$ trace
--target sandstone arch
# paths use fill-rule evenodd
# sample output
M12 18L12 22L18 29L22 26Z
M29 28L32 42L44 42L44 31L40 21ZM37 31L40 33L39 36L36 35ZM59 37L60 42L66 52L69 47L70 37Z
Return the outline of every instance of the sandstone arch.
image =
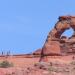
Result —
M60 38L63 32L68 29L70 28L74 28L73 29L75 33L75 17L73 16L62 16L60 17L59 18L59 19L57 23L55 25L53 30L52 28L52 32L51 30L48 35L44 45L41 52L41 56L40 61L47 61L47 60L46 56L51 55L61 55L62 54L61 51L61 43L60 42L61 38ZM66 52L66 51L65 50L65 52Z

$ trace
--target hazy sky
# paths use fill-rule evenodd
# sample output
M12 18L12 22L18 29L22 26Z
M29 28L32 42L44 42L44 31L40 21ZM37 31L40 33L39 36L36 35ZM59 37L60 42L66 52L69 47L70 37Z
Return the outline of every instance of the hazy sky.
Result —
M29 53L37 49L42 47L44 43L48 33L54 26L57 21L59 16L64 15L75 15L75 1L73 0L0 0L0 54L2 50L3 51L5 52L10 50L12 54L13 52L14 54L19 53L17 54L25 53ZM70 36L71 31L66 34Z

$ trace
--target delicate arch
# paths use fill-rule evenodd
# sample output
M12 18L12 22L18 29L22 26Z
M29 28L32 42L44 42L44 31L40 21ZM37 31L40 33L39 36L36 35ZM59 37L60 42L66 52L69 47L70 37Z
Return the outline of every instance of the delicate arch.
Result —
M47 58L44 58L48 55L52 55L50 54L55 55L61 55L60 43L61 35L68 29L72 28L74 31L75 33L75 17L71 16L62 16L58 18L60 19L59 20L55 25L54 29L51 30L53 31L50 31L48 35L45 43L42 49L41 54L40 61L43 61ZM64 36L64 38L65 38L65 37Z

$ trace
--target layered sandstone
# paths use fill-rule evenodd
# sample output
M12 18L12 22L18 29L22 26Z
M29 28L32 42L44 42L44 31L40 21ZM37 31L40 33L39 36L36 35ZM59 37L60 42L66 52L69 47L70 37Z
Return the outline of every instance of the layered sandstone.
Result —
M58 21L55 25L53 29L50 31L48 35L45 43L43 47L41 52L41 56L40 61L42 61L47 60L47 56L52 55L65 55L73 53L75 53L75 17L73 16L62 16L60 17L59 17ZM66 37L68 36L62 36L62 33L69 29L72 28L74 30L74 34L69 38Z

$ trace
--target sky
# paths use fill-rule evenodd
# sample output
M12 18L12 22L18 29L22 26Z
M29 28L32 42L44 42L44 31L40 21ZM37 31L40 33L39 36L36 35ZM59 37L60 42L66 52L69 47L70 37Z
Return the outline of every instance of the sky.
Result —
M40 48L42 48L42 46L43 46L47 36L49 32L50 31L51 31L55 24L58 20L58 17L64 15L75 15L75 1L73 0L0 0L0 55L2 51L6 53L8 51L10 51L12 55L13 54L32 53L34 51ZM72 34L73 32L71 28L70 30L65 32L65 33L62 34L65 35L66 35L70 37L71 36L71 32Z

